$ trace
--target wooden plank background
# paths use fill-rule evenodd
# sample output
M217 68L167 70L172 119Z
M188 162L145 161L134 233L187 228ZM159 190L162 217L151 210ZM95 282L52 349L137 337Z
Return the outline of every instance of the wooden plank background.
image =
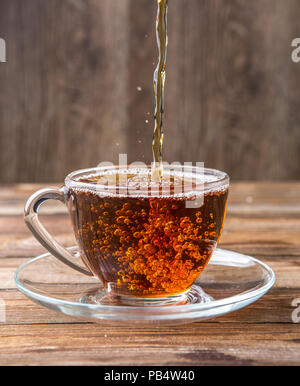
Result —
M157 59L154 24L156 9L156 0L0 0L0 37L7 41L7 63L0 63L0 182L31 182L60 181L70 171L95 165L102 161L118 162L118 153L128 153L130 162L136 160L151 162L151 143L153 128L153 93L152 78ZM300 179L300 65L291 61L291 41L300 35L300 11L299 0L170 0L169 13L169 50L167 71L164 157L166 161L204 161L206 166L226 170L234 180L279 180Z

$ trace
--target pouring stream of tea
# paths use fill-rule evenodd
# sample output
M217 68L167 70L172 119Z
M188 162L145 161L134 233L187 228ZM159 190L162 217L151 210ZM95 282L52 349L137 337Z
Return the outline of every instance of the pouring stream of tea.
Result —
M162 159L163 133L164 103L164 93L166 69L167 47L168 44L167 27L168 0L158 0L158 6L156 26L156 35L158 48L159 58L158 64L155 70L154 75L155 110L154 115L154 125L155 123L152 147L153 159L152 178L157 181L162 181L163 168Z

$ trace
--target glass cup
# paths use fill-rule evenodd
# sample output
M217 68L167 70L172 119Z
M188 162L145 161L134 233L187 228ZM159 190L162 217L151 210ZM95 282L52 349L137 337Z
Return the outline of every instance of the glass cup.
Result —
M197 167L165 166L163 170L163 181L157 182L151 178L152 167L111 166L75 171L66 177L64 186L60 188L47 188L39 190L28 199L25 208L25 221L30 230L40 243L54 256L67 265L84 274L98 278L103 284L109 298L122 304L134 305L171 304L184 302L193 283L208 264L222 232L228 199L229 177L225 172ZM72 253L56 242L38 220L38 210L40 205L50 199L59 200L67 205L79 251L84 267L77 264Z

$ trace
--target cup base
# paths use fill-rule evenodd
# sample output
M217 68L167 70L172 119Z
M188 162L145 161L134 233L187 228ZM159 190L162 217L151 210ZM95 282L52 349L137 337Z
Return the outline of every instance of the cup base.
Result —
M193 285L190 289L180 294L167 297L153 298L142 298L122 295L116 294L112 292L108 292L96 290L91 292L85 296L83 296L78 300L82 303L105 305L116 306L143 307L160 306L158 307L168 306L194 304L208 303L214 300L211 296L205 293L199 285Z
M119 305L143 307L156 306L180 305L185 305L188 301L188 294L190 290L184 292L184 293L167 297L153 298L143 298L119 295L111 294L107 295L111 303L115 303Z

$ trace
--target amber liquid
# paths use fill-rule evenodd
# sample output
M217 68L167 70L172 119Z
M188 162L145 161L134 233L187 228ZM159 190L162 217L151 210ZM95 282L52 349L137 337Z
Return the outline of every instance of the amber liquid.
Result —
M164 95L166 71L167 45L168 45L167 26L167 22L168 0L158 0L158 6L156 26L156 35L159 58L157 66L154 75L155 110L154 117L154 123L155 123L152 147L153 157L153 164L152 177L158 181L162 179L163 169L162 158L163 136L164 99Z
M116 295L127 295L145 298L162 297L180 294L188 290L207 264L214 250L221 233L226 209L228 190L212 192L204 195L202 207L186 208L186 201L197 201L195 197L176 197L175 195L151 197L143 196L130 197L122 196L105 196L92 192L77 191L70 189L68 202L76 236L84 262L99 279ZM97 177L80 180L84 182L97 183Z

